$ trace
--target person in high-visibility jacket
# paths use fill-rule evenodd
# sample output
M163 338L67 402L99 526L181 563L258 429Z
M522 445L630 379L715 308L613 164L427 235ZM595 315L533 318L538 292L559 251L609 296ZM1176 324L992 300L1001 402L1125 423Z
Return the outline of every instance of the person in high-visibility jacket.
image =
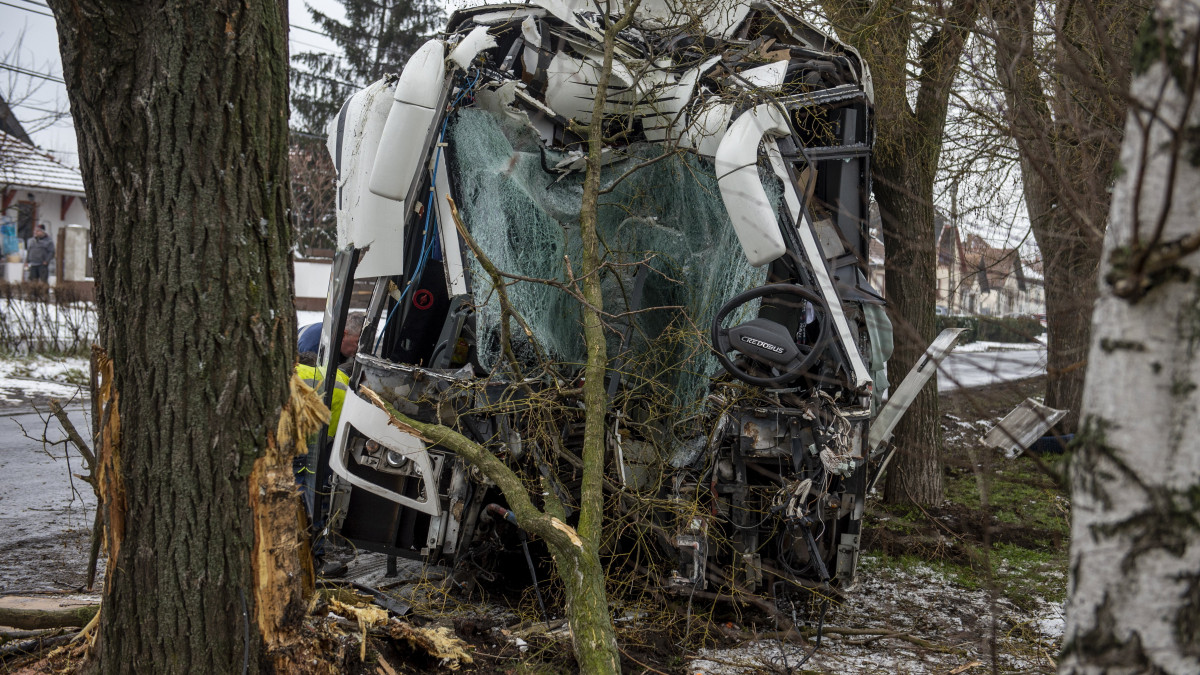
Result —
M311 455L317 451L317 435L313 433L308 442L310 457L296 456L293 462L295 478L312 525L314 536L319 534L324 528L324 517L316 502L315 474L310 466ZM335 434L349 384L349 375L339 369L335 369L335 381L331 404L327 434L331 439ZM297 362L296 372L305 383L316 390L323 379L321 370L315 366ZM313 554L318 559L322 558L324 551L323 537L316 536L313 545Z
M337 368L332 401L330 407L331 413L328 426L328 435L332 437L336 434L337 425L344 402L346 392L349 386L349 375ZM303 381L315 390L323 379L323 375L316 366L300 363L296 364L296 371Z

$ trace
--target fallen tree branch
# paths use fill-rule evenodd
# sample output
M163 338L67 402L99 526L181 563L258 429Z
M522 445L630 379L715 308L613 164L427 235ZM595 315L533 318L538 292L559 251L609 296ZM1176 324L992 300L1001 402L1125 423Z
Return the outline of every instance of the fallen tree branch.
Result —
M632 656L630 653L622 649L619 649L620 653L625 657L642 668L643 668L642 673L654 673L657 675L667 675L662 671L655 669Z
M61 629L55 628L53 629L21 630L0 630L0 641L9 642L7 641L53 636L61 633Z
M71 633L57 636L40 637L6 644L0 647L0 657L6 660L12 657L25 657L69 642L72 638Z
M848 636L870 636L874 639L898 639L922 648L943 653L957 653L961 651L954 648L936 644L910 634L894 631L875 629L861 629L834 627L825 626L823 630L824 634ZM805 629L804 633L816 631L812 629Z
M83 626L87 625L99 609L100 605L87 605L61 609L47 610L0 607L0 625L9 626L18 629L31 630L66 627Z
M887 629L872 629L836 627L825 625L822 630L822 634L868 638L863 640L848 640L852 644L866 643L881 639L897 639L931 651L952 654L963 654L964 650L937 644L909 634ZM781 638L789 639L797 636L804 637L815 635L817 629L810 627L805 627L798 630L794 628L789 630L776 633L763 633L760 637L769 637L775 639Z
M90 592L94 587L103 533L103 515L102 502L97 475L97 466L95 453L84 440L70 420L68 414L57 399L51 399L50 406L52 414L58 421L67 434L68 438L76 447L86 462L88 475L79 477L91 486L97 499L97 507L92 531L87 569L87 580L86 587Z
M103 511L98 503L96 510L91 538L88 563L87 566L87 576L86 589L91 592L94 588L97 573L98 561L99 555L103 538Z

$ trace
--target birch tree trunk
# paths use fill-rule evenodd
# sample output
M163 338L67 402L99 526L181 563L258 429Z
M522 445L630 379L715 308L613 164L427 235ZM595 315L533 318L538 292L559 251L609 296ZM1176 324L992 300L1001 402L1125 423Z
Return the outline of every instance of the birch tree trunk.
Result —
M1130 108L1104 251L1100 295L1095 311L1080 446L1072 463L1073 507L1070 593L1060 673L1200 673L1200 449L1200 229L1200 105L1197 51L1200 4L1197 0L1161 0L1143 26L1134 54Z

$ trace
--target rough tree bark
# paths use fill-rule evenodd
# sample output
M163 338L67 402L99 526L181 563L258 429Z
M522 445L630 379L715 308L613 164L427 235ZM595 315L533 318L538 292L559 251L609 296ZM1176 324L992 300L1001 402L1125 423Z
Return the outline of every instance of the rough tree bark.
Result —
M861 52L872 71L875 92L876 142L872 173L875 197L879 207L886 250L886 290L891 318L896 332L895 349L889 363L889 378L894 388L920 358L935 336L936 264L933 194L950 91L966 37L975 24L978 8L973 0L928 5L912 0L870 3L830 0L824 3L841 37ZM935 385L924 388L896 429L894 436L897 452L889 470L884 499L893 503L941 504L942 486L937 389ZM927 11L934 28L919 45L914 14ZM910 104L910 90L916 88L915 105ZM910 51L917 52L917 63L910 63Z
M109 563L96 656L98 672L255 672L270 668L272 650L286 645L289 625L303 614L298 503L289 473L290 461L307 428L305 394L289 382L295 358L295 323L289 250L286 20L282 3L227 0L134 3L80 0L50 0L58 24L65 79L77 131L97 269L98 332L114 366L105 399L118 404L106 424L101 452L112 468L111 483L124 497L110 504Z
M1060 667L1061 673L1200 673L1200 453L1196 452L1200 426L1200 252L1200 86L1200 3L1195 0L1159 0L1135 48L1129 112L1103 257L1103 277L1093 323L1080 446L1072 462L1072 543L1067 621Z
M1046 405L1069 411L1057 427L1064 434L1077 429L1082 399L1091 314L1096 296L1095 282L1109 207L1112 171L1121 142L1129 80L1129 58L1138 22L1144 18L1150 3L1121 0L1057 2L1052 83L1048 89L1043 78L1047 65L1035 46L1037 0L991 0L988 11L995 25L996 74L1005 96L1008 129L1019 151L1024 194L1032 230L1043 259L1048 332Z

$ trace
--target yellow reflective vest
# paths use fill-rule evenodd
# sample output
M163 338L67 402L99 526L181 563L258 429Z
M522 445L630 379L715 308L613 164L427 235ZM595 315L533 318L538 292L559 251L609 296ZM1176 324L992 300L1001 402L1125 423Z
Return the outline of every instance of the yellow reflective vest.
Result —
M331 413L327 432L330 437L335 435L339 418L341 413L349 383L349 375L340 370L335 370L336 374L333 396L330 409ZM323 374L317 367L301 364L296 364L296 373L313 389L317 389L323 378Z

